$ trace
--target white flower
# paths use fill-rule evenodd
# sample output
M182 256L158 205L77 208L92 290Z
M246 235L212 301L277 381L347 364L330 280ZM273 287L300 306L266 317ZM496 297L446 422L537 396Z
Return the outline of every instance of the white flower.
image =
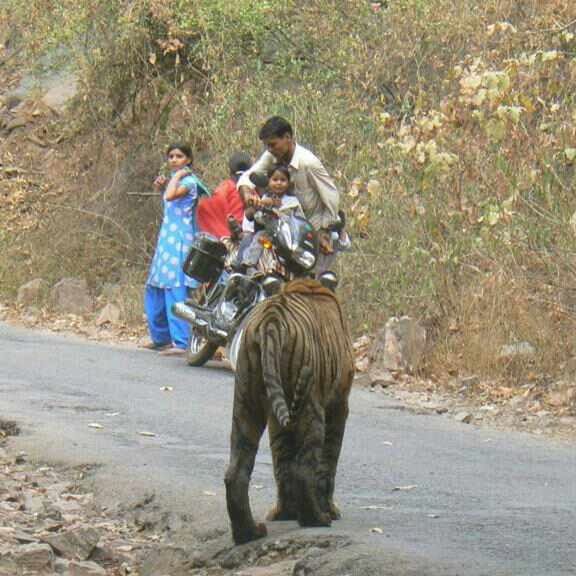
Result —
M176 266L174 265L178 265L179 259L176 257L172 257L170 260L170 264Z
M167 274L169 270L167 266L163 266L161 270L161 273L165 275Z
M169 229L171 232L175 232L178 228L178 226L174 223L170 225Z
M176 240L174 236L170 236L167 240L168 244L173 245L175 244Z
M174 271L170 271L168 275L168 278L172 280L176 277L176 273Z

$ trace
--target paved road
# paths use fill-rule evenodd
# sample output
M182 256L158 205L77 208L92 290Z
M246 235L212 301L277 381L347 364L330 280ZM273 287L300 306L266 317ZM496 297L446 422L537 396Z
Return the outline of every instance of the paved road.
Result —
M517 434L478 429L442 416L414 415L386 396L355 390L337 486L337 498L346 517L330 532L351 534L363 544L426 567L426 574L465 574L469 576L566 576L576 574L576 450L574 445ZM103 345L11 327L0 323L0 418L15 418L24 424L25 435L17 442L33 455L69 463L102 463L97 482L103 498L116 501L134 500L146 492L155 492L166 507L180 511L180 520L199 530L226 526L222 479L228 456L228 439L233 382L231 373L219 366L191 370L179 359L159 357L153 353L120 346ZM270 454L264 441L254 471L251 496L259 515L272 503L274 490ZM286 522L274 529L277 535L296 528ZM89 426L92 422L104 426L100 431ZM172 392L161 391L162 385L174 387ZM383 534L369 532L374 527L382 528ZM141 432L154 432L156 437L142 436ZM393 490L413 485L411 490Z

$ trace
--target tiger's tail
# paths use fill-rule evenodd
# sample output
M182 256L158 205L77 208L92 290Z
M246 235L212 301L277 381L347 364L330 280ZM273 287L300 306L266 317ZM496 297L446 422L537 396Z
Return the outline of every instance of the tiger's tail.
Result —
M300 371L296 385L292 402L290 406L290 416L292 421L296 420L303 407L305 402L309 395L312 385L312 380L313 370L308 366L304 366Z
M282 349L282 339L279 327L274 324L269 324L265 329L262 340L264 344L261 354L263 377L272 412L282 428L288 428L300 411L304 400L308 395L312 378L312 370L307 367L302 368L295 388L293 400L289 408L285 395L281 377L280 364Z

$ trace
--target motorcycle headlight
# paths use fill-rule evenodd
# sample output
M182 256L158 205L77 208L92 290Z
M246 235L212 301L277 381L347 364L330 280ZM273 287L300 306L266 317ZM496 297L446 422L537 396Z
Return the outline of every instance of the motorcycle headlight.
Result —
M307 251L303 251L294 254L294 259L300 266L306 270L311 270L315 266L316 262L316 256L311 252Z

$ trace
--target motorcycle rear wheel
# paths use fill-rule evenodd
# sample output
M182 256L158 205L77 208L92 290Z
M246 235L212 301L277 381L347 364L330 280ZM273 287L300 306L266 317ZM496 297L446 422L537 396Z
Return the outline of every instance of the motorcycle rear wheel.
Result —
M190 339L187 351L187 363L189 366L198 367L202 366L212 358L218 348L218 344L211 342L205 338L197 334L192 329Z

